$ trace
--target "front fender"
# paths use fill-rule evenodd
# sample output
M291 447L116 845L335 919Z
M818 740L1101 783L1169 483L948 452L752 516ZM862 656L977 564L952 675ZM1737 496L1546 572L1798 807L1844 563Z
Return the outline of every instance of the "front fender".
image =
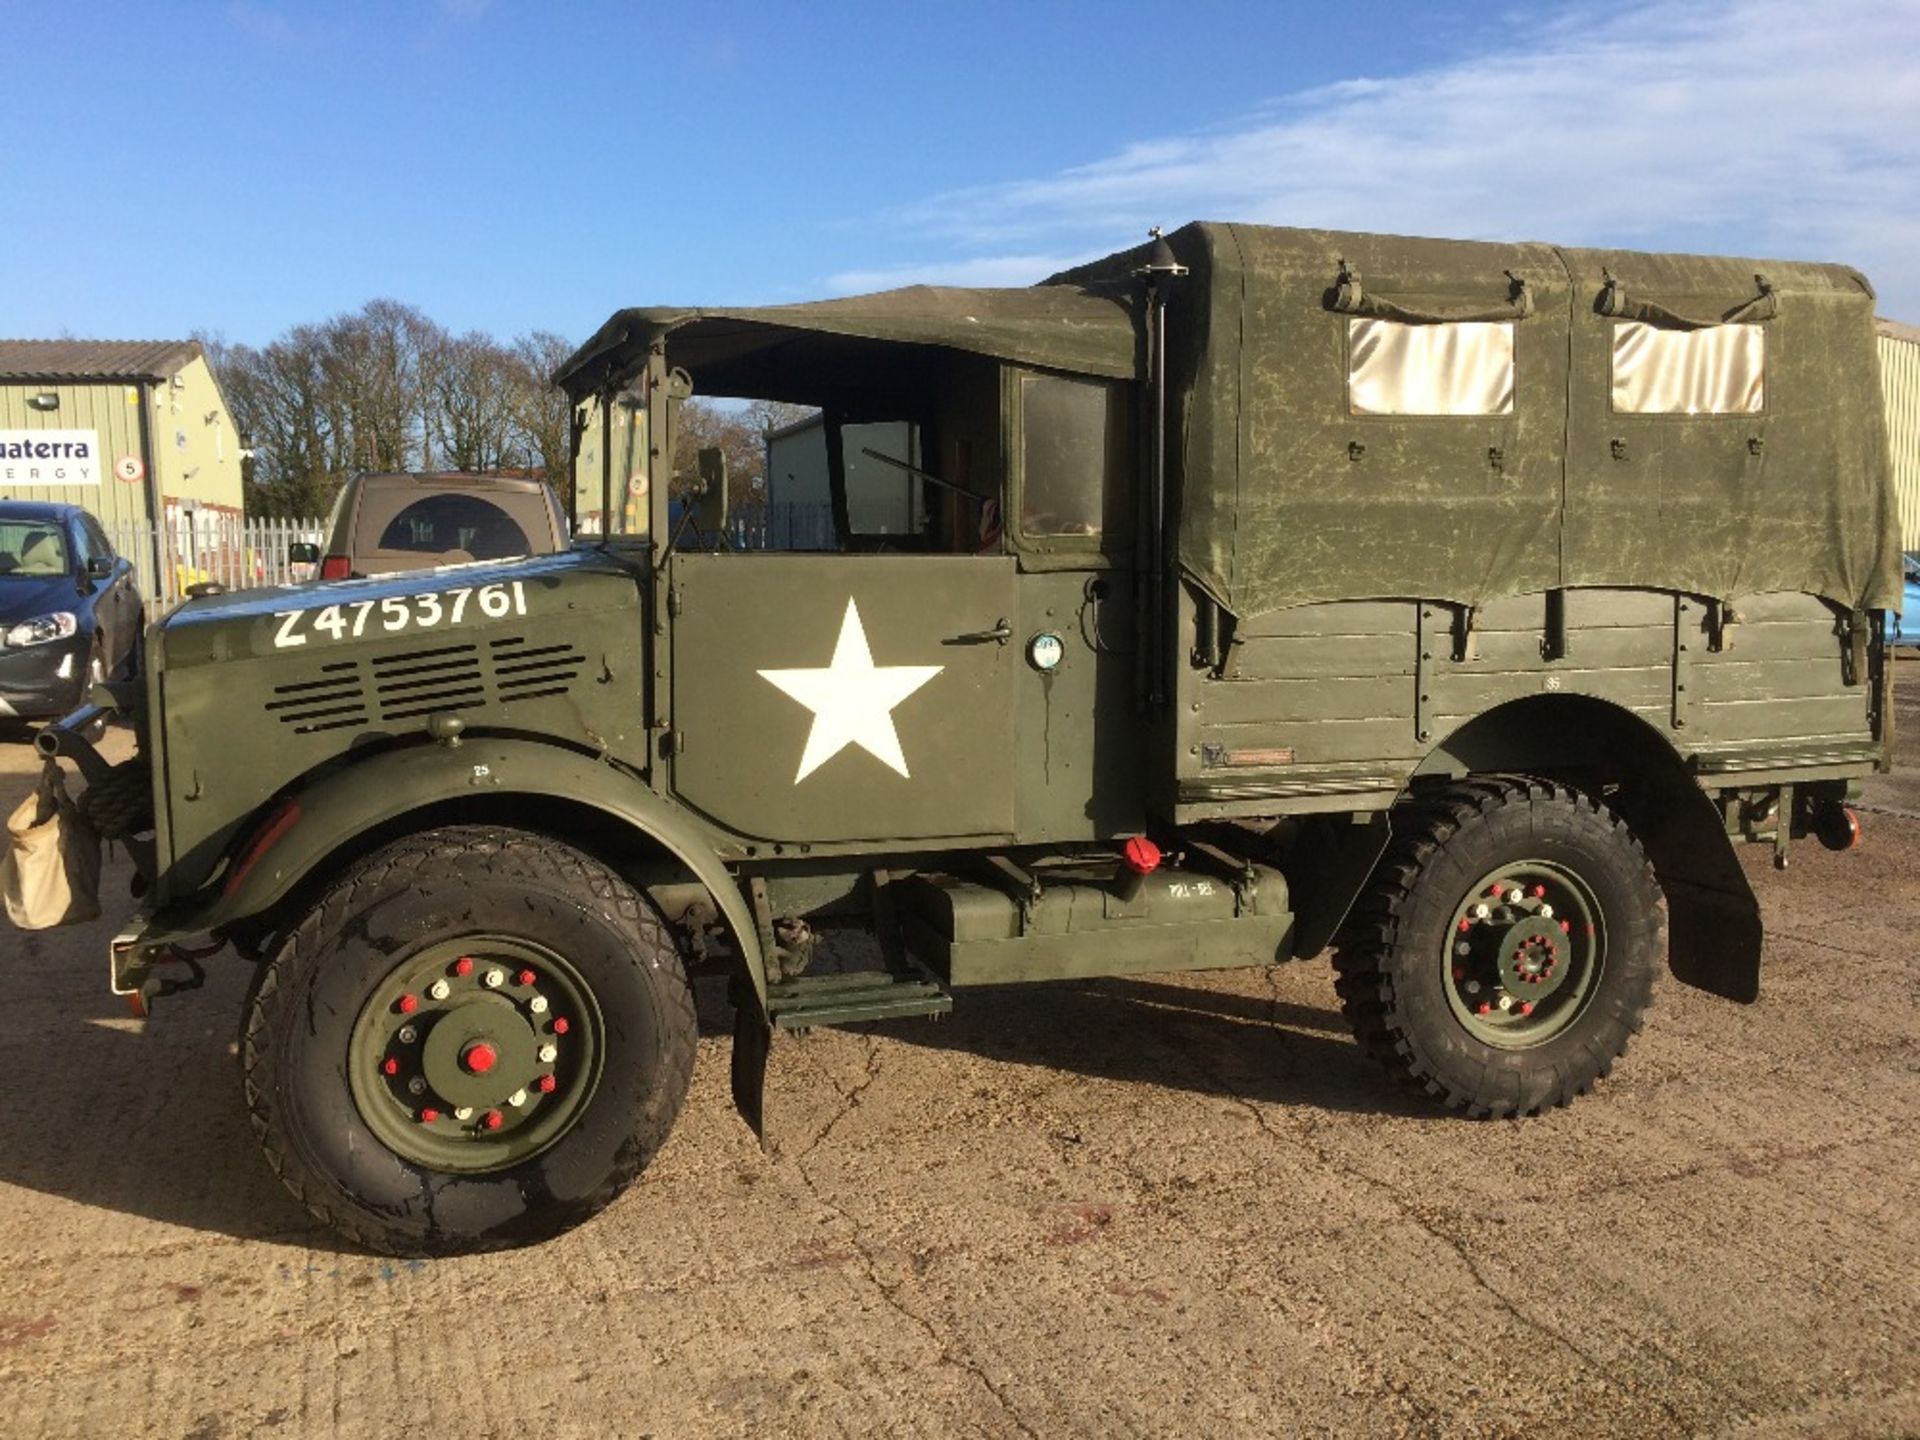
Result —
M625 824L672 855L706 887L733 935L764 1013L767 998L764 960L751 912L704 831L627 771L579 753L532 741L479 736L452 746L438 745L386 751L350 765L303 790L253 832L231 859L219 898L208 905L198 897L187 898L158 915L150 932L204 933L261 913L285 898L322 863L362 834L428 808L481 796L553 798L587 806Z

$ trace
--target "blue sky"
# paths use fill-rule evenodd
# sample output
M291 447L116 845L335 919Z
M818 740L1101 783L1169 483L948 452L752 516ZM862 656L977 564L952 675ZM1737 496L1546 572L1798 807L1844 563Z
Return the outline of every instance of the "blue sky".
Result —
M1210 218L1842 260L1867 270L1889 315L1920 321L1920 0L1629 0L1623 4L1318 3L884 4L645 4L428 0L92 4L1 6L0 334L167 337L203 330L253 344L384 294L419 306L447 326L510 335L539 326L579 340L622 304L788 301L918 280L1018 284L1137 240L1149 224Z

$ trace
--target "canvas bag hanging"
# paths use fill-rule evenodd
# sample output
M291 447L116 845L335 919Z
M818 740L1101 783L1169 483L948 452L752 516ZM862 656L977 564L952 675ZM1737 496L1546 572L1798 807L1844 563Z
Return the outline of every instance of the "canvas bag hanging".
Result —
M49 761L37 790L17 807L7 820L6 851L0 858L0 889L8 919L18 928L36 930L85 922L99 917L98 888L101 862L99 837L80 816L66 790L63 772Z

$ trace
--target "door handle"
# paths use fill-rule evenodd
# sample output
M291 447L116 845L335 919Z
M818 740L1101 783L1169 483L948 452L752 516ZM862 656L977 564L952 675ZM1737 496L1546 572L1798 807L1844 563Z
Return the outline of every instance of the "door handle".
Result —
M995 642L1004 645L1012 636L1012 628L1006 619L1002 618L997 620L993 629L985 631L964 633L950 638L945 644L976 644Z

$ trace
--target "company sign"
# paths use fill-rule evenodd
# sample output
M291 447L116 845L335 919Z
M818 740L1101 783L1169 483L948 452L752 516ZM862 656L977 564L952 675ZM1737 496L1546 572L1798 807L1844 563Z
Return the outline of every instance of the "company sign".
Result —
M102 468L97 430L0 429L0 486L99 486Z

